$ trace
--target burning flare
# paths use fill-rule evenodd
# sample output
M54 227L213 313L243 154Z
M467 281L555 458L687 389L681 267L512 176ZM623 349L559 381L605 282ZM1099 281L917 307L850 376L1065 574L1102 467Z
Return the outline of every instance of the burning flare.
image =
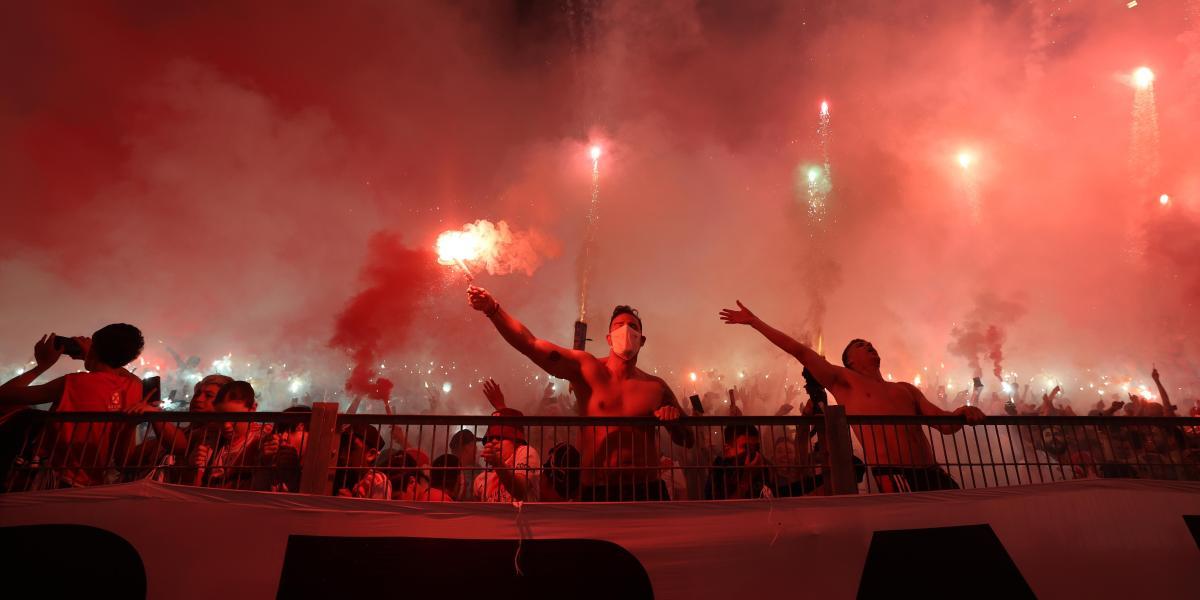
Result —
M436 244L439 264L448 265L456 264L463 270L469 281L473 281L473 275L465 263L466 260L476 260L479 256L483 240L474 231L445 231L439 235Z

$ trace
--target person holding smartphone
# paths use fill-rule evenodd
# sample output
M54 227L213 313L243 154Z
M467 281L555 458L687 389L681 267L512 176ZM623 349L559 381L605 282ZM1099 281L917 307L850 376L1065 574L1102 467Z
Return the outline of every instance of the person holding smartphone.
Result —
M36 366L0 385L0 407L10 408L49 404L54 412L115 412L143 402L141 380L124 367L140 356L144 343L142 332L132 325L118 323L105 326L89 337L65 338L52 333L42 337L34 346ZM54 475L54 485L60 487L77 487L103 483L108 464L101 458L113 455L114 444L126 444L132 441L132 429L110 423L98 426L87 423L57 423L46 432L52 441L43 451L54 463L46 465ZM84 371L64 375L43 384L30 385L40 376L53 367L64 353L83 362Z

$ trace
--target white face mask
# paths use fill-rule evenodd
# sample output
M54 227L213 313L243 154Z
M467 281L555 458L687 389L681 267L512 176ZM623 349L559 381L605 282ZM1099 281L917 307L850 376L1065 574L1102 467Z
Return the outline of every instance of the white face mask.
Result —
M633 329L627 324L625 324L610 332L611 345L613 352L626 361L634 359L640 350L642 337L641 333Z

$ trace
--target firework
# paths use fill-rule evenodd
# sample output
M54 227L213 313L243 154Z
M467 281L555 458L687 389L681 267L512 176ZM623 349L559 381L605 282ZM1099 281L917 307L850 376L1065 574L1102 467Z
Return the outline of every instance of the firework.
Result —
M830 108L827 101L821 101L817 128L818 140L822 155L822 166L809 166L805 172L809 214L815 221L822 222L825 216L828 197L832 189L830 152L831 128Z
M592 162L592 177L591 196L587 219L586 235L581 254L579 296L579 313L578 322L585 322L587 307L589 285L592 272L592 261L593 247L596 242L599 207L599 160L604 152L600 145L592 145L589 149L589 156Z
M972 154L968 151L963 150L959 152L957 156L957 161L962 169L969 169L973 162L974 158Z
M1147 89L1151 87L1155 79L1155 76L1152 70L1144 66L1135 70L1132 76L1133 84L1139 89Z
M1154 86L1155 75L1148 67L1140 67L1131 74L1130 81L1134 90L1131 131L1129 164L1131 172L1140 192L1144 193L1151 182L1159 173L1159 134Z
M954 158L960 170L961 183L965 197L966 202L974 220L978 221L980 217L980 202L977 178L974 168L977 162L977 155L969 149L961 149Z

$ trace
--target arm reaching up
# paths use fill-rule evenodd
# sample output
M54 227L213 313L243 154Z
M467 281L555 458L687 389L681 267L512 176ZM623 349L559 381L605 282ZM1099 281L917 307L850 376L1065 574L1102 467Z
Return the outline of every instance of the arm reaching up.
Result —
M494 380L490 378L483 383L482 390L485 397L496 411L499 411L507 408L505 398L499 386Z
M1176 408L1170 401L1168 392L1161 382L1160 379L1159 373L1156 368L1153 368L1151 374L1161 397L1164 410L1164 414L1169 416L1176 414Z
M581 363L587 353L564 348L536 337L519 321L505 311L487 290L472 285L468 290L468 299L471 307L487 316L505 340L514 348L526 356L550 375L567 380L577 385L582 385Z
M63 350L54 344L55 334L50 332L35 343L34 352L36 366L18 375L0 386L0 408L7 406L25 406L57 402L62 396L65 386L65 379L60 377L42 385L31 385L33 381L52 367L63 354Z
M726 324L751 326L773 344L794 357L806 367L823 387L830 388L846 385L845 368L836 366L830 363L823 357L807 346L765 323L739 301L737 301L738 309L725 309L720 312L720 317Z

